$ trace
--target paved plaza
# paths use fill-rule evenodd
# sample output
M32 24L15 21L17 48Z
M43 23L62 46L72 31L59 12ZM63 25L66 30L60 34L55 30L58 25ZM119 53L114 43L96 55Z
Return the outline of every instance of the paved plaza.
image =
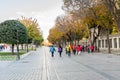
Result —
M5 66L0 60L0 66L4 66L4 67L0 67L0 80L120 80L120 56L118 55L110 54L92 53L83 53L80 55L71 55L71 57L68 57L63 51L62 57L59 57L57 50L55 53L55 56L52 58L49 52L49 48L47 47L42 47L34 51L33 50L30 54L18 61L14 61L6 63ZM4 61L3 63L5 63Z

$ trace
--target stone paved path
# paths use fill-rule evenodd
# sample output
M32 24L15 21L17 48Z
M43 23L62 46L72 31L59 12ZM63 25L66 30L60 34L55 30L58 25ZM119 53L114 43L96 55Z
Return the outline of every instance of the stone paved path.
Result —
M59 56L57 52L55 52L55 57L52 58L49 52L49 48L47 47L43 47L41 48L40 48L36 51L32 52L31 54L24 58L19 61L15 61L9 64L8 66L0 68L0 80L120 80L120 56L115 55L111 54L107 54L93 53L94 54L83 53L80 55L73 55L70 57L68 57L63 51L63 54L61 58Z

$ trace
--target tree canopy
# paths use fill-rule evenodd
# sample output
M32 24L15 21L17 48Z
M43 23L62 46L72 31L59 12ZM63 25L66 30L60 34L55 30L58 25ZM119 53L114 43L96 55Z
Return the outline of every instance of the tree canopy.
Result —
M53 35L57 33L57 31L63 33L62 36L56 35L59 36L59 41L63 39L62 37L64 37L64 40L72 41L79 40L83 38L87 38L91 36L91 31L89 31L93 28L94 28L93 37L94 35L92 45L96 41L97 37L99 37L100 34L107 34L116 33L119 31L116 29L119 29L117 25L116 24L114 17L110 12L109 6L106 6L105 2L102 0L63 0L63 4L62 8L65 12L66 14L61 16L61 15L57 17L55 22L54 29L51 29L50 31L50 35L49 33L48 39L51 40L50 38L52 38L52 40L55 40L56 37L52 37ZM99 30L98 31L97 33L95 29ZM107 1L111 1L109 0L104 0ZM118 0L117 4L119 2ZM57 29L56 31L54 30ZM110 31L105 31L108 30ZM116 15L118 15L117 13ZM56 41L58 41L57 39Z
M24 24L27 29L28 35L28 39L29 43L33 43L31 42L39 44L43 41L43 37L42 32L40 28L36 19L31 18L27 18L22 16L22 19L20 19L20 22Z
M0 42L2 43L13 44L17 44L17 42L18 40L20 44L26 43L27 41L27 30L25 26L17 20L7 20L3 22L0 24Z

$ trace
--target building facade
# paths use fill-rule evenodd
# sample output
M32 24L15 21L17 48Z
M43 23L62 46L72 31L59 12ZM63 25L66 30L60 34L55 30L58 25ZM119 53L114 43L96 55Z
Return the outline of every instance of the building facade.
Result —
M118 34L110 35L109 38L110 42L110 46L111 50L116 51L120 51L120 33ZM107 50L108 49L107 40L106 36L102 36L104 37L99 37L97 40L97 47L101 50Z

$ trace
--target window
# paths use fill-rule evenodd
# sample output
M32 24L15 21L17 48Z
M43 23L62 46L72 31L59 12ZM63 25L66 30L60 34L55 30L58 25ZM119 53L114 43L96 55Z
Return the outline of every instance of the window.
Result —
M109 40L110 46L111 49L112 47L112 39Z
M105 46L107 49L108 45L108 42L106 38L105 42Z
M100 49L101 45L101 40L99 40L98 42L98 46Z
M114 48L117 48L117 38L114 38Z

